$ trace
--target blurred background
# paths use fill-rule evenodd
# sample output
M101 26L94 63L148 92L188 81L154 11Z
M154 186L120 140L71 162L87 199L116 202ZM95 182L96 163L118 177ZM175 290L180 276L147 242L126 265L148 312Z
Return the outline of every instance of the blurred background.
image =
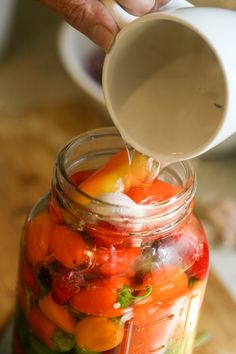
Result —
M31 0L0 0L0 273L0 330L3 330L11 318L14 307L14 299L20 236L25 217L37 199L49 189L52 170L57 151L66 141L84 131L112 124L104 106L100 84L101 67L104 55L91 43L43 6ZM236 348L236 251L236 137L232 137L229 141L207 155L194 161L198 177L197 208L205 223L210 239L212 255L211 260L211 273L200 322L200 328L209 333L211 340L197 353L206 354L236 354ZM196 5L213 5L236 9L236 0L191 1ZM7 349L0 346L0 353L7 354Z

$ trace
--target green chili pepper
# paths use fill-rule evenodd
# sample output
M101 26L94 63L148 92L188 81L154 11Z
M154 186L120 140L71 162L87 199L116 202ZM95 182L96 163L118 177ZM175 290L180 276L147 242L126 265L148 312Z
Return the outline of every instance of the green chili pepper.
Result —
M127 285L126 285L120 289L118 293L118 301L117 301L120 305L121 308L127 308L132 302L136 302L140 301L144 299L150 295L152 291L152 287L147 285L145 294L140 296L136 296L132 295L132 293L133 289Z

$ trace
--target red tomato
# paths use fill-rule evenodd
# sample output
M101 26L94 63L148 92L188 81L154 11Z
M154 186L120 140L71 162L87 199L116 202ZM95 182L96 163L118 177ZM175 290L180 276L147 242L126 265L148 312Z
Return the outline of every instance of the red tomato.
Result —
M99 273L105 275L109 276L116 275L125 275L126 277L130 277L134 275L134 270L133 268L135 260L142 254L140 248L130 247L126 248L122 247L118 248L111 247L109 248L102 248L98 249L95 253L96 263L98 265L99 269L98 268Z
M57 273L53 276L52 287L52 297L54 301L58 304L63 305L68 302L68 300L80 290L80 286L83 282L84 278L82 272L77 270L72 269L68 269L65 267L61 265L57 271Z
M105 221L101 221L92 227L87 227L86 231L87 233L90 237L92 242L98 246L105 247L109 247L113 246L122 245L127 237L127 232L123 231L117 229L116 226L109 223Z
M138 187L132 188L128 191L127 195L137 203L140 204L147 204L158 203L168 199L174 196L178 193L178 187L169 184L160 180L155 180L149 185L145 187Z
M206 242L203 242L200 247L200 250L199 255L195 262L194 263L189 269L187 272L190 277L193 277L197 279L202 279L206 278L208 273L209 267L209 251L208 246Z
M81 290L75 295L74 295L70 301L70 304L76 311L96 316L111 317L118 317L122 315L125 310L121 308L114 308L114 304L118 303L117 302L118 292L124 285L129 285L129 280L124 277L115 277L115 276L105 280L101 280L91 281L87 287Z
M192 213L188 219L188 224L186 224L186 237L190 240L188 241L196 244L196 250L194 256L194 261L191 267L187 270L187 274L191 277L198 279L203 279L207 277L209 268L209 251L206 234L203 227L196 216Z

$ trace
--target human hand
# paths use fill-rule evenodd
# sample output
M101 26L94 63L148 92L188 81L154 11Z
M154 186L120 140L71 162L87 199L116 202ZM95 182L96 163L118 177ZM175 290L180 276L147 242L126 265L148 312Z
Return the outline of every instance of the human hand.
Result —
M119 29L115 21L112 16L103 4L98 0L38 0L45 4L60 15L64 17L67 22L84 34L105 50L107 52L111 47L117 33L118 33ZM169 0L119 0L119 4L125 8L129 12L135 15L141 16L169 2Z

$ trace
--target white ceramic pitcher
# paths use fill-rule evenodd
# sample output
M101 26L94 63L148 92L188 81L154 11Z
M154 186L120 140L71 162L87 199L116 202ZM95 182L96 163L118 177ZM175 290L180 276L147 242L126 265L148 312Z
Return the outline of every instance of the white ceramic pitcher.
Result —
M121 29L110 52L106 57L103 72L103 87L106 104L112 119L125 140L137 150L161 160L172 161L188 159L200 155L223 141L236 131L236 13L230 10L214 8L201 8L195 7L183 0L173 0L159 11L138 18L129 14L113 0L103 0L103 2L112 13Z

